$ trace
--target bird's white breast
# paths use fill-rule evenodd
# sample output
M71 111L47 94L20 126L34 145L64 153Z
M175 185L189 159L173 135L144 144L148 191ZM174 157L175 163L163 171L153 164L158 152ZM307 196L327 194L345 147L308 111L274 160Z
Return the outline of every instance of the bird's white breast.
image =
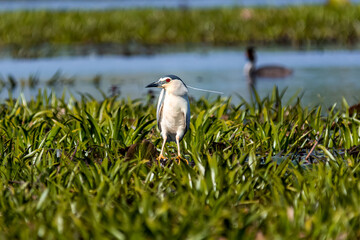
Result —
M250 62L248 62L244 65L244 69L243 69L245 77L246 76L251 76L253 73L255 69L254 64Z
M165 134L173 140L177 134L183 136L185 132L186 124L186 117L185 115L189 109L188 97L187 94L180 96L166 93L163 104L161 124L162 134Z

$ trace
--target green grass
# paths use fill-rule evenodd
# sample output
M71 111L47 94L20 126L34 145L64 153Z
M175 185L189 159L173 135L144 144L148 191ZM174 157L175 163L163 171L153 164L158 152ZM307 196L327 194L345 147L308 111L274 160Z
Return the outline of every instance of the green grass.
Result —
M331 44L349 45L358 43L360 38L360 5L351 5L343 7L307 6L276 8L264 8L200 9L182 10L160 9L117 10L107 11L72 11L68 12L34 11L6 12L0 14L0 45L11 45L19 47L31 47L50 44L108 44L112 43L129 45L136 44L148 46L194 44L226 45L269 44L281 44L299 46Z
M149 100L118 100L114 97L95 102L90 96L83 96L81 100L60 98L54 95L40 92L37 98L28 101L21 97L4 101L0 108L0 239L104 239L263 239L355 239L360 237L360 175L359 146L360 122L357 115L350 116L346 100L340 109L331 108L322 116L320 107L312 109L303 108L299 100L292 104L285 104L281 100L283 94L275 88L271 95L252 104L244 101L238 106L230 105L230 99L191 100L191 126L182 143L182 153L190 162L190 166L182 162L179 166L171 159L161 167L155 159L161 143L160 135L155 127L155 104ZM167 155L175 156L175 145L167 147ZM315 144L316 139L318 143L307 162L305 156Z

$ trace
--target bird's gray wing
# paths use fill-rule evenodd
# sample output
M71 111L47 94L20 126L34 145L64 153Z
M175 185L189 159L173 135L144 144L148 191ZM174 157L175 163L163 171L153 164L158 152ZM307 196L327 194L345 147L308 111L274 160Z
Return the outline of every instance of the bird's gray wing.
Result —
M191 117L190 110L190 106L189 101L187 101L188 103L186 109L184 113L185 117L185 121L186 125L185 126L185 130L184 134L188 131L190 124L190 115Z
M259 77L278 78L283 78L288 76L292 74L293 71L290 69L285 68L285 67L273 65L267 65L269 66L264 66L257 68L255 74Z
M160 122L161 122L163 106L163 102L165 97L165 89L162 89L160 93L157 105L157 119L158 127L161 133L161 126Z

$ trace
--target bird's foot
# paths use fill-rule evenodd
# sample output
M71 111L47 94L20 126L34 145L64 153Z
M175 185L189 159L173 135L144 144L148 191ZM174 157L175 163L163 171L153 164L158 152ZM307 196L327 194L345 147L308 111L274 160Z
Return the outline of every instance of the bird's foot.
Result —
M160 166L165 164L167 159L168 158L164 157L165 156L161 154L155 159L158 161L159 165Z
M178 164L180 164L180 161L182 160L185 161L189 166L189 164L188 160L182 157L180 156L182 155L178 155L175 159L176 159Z
M166 161L168 159L161 154L157 157L157 159L159 162L164 161Z

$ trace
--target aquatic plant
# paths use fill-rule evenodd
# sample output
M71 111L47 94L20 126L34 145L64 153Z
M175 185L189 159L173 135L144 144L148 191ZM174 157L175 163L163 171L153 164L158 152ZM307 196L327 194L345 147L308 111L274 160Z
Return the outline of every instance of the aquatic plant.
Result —
M160 164L155 158L161 143L159 134L155 129L155 106L150 96L146 99L121 99L104 97L101 102L85 95L78 100L71 96L56 97L54 93L40 92L36 98L27 101L22 95L17 99L9 98L0 105L0 238L25 239L43 238L50 239L128 238L187 239L213 238L218 239L306 238L355 239L360 237L360 180L359 144L360 122L355 109L350 116L346 100L339 109L334 106L323 114L320 107L310 109L302 107L300 99L294 99L294 103L284 103L282 99L283 93L274 88L272 94L262 99L257 96L255 103L243 102L238 105L231 104L231 99L218 98L210 101L203 98L191 101L192 115L190 129L183 142L184 153L190 164L177 164L170 159ZM175 147L169 146L167 155L175 153Z
M102 11L32 11L4 12L0 13L0 45L12 46L13 55L25 57L36 57L41 50L34 51L34 47L51 45L56 46L74 44L100 44L105 50L108 45L121 44L122 52L126 55L139 53L140 46L145 46L143 53L155 46L166 46L195 44L218 45L226 46L231 45L243 46L249 44L283 44L303 47L314 45L334 44L351 45L358 43L360 34L358 21L360 12L360 7L356 5L347 5L339 8L328 6L307 6L272 8L230 8L208 9L137 9ZM52 54L53 50L44 52L44 54Z

